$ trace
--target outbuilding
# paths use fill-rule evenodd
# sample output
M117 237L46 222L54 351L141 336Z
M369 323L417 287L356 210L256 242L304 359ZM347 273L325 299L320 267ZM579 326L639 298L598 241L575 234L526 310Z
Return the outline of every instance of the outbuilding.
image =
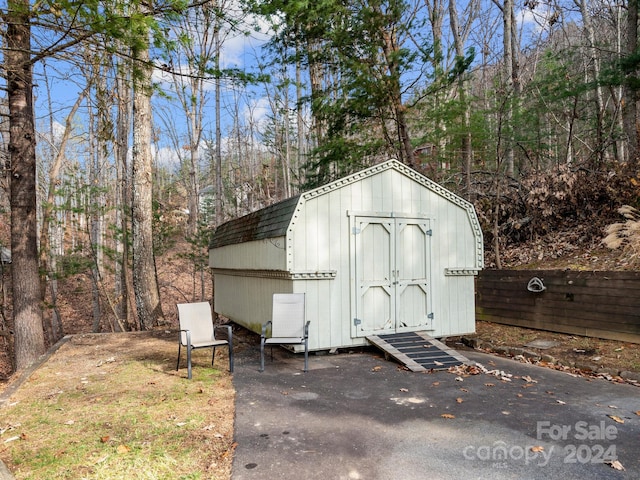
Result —
M215 231L210 241L209 262L214 274L214 310L219 314L257 333L270 318L272 293L306 293L306 317L310 322L309 345L310 351L367 345L366 336L406 332L425 332L434 338L475 332L474 278L483 266L483 241L481 228L472 204L400 162L389 160L316 189L306 192L220 225Z

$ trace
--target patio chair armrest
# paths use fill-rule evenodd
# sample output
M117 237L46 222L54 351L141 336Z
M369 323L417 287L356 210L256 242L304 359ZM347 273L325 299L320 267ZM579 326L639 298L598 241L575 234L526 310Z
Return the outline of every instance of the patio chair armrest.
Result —
M181 329L180 331L179 329L180 335L180 343L182 343L182 340L181 333L184 332L186 333L186 344L190 349L191 343L191 331L187 329Z
M227 339L231 344L232 340L232 326L230 325L215 325L213 330L217 329L221 329L226 330Z
M262 325L262 328L261 337L264 338L266 337L266 333L269 325L272 325L272 321L271 320Z
M309 327L310 321L307 321L304 326L304 338L308 338L309 332Z

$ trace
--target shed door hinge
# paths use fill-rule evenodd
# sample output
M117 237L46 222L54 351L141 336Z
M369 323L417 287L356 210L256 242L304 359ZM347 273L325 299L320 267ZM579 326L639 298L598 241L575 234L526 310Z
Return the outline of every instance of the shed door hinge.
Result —
M361 229L357 227L353 227L352 230L352 234L357 235L357 234L361 233Z
M434 230L430 229L426 231L426 233L428 236L432 236L433 235L433 231Z
M361 324L362 323L361 319L355 318L353 320L354 326L357 326Z
M434 319L434 313L432 312L428 314L427 317L432 320Z

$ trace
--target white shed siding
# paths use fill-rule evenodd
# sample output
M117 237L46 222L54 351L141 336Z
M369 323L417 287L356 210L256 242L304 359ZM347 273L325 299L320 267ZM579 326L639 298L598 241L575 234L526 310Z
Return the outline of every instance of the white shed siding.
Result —
M252 269L275 270L284 270L286 266L285 237L278 237L266 240L260 240L233 245L229 245L210 250L209 259L209 264L214 266L219 269Z
M259 325L269 320L271 316L271 298L274 293L293 293L292 284L289 280L272 278L267 281L263 278L239 275L232 275L216 274L214 298L215 312L240 323L246 323L247 328L253 329L257 328L259 333Z

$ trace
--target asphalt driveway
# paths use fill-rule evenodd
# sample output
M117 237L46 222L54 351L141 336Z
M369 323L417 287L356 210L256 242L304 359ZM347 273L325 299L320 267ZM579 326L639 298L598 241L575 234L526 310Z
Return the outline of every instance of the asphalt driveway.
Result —
M447 372L411 373L386 360L375 351L310 357L310 372L302 374L303 358L276 349L274 362L267 360L265 373L258 373L259 358L257 348L247 348L237 354L234 382L237 391L235 434L236 444L232 480L259 479L365 479L369 480L448 479L581 479L640 479L640 388L601 380L589 379L476 352L463 352L470 360L478 362L494 373L456 374ZM616 459L625 470L617 470L610 464Z

